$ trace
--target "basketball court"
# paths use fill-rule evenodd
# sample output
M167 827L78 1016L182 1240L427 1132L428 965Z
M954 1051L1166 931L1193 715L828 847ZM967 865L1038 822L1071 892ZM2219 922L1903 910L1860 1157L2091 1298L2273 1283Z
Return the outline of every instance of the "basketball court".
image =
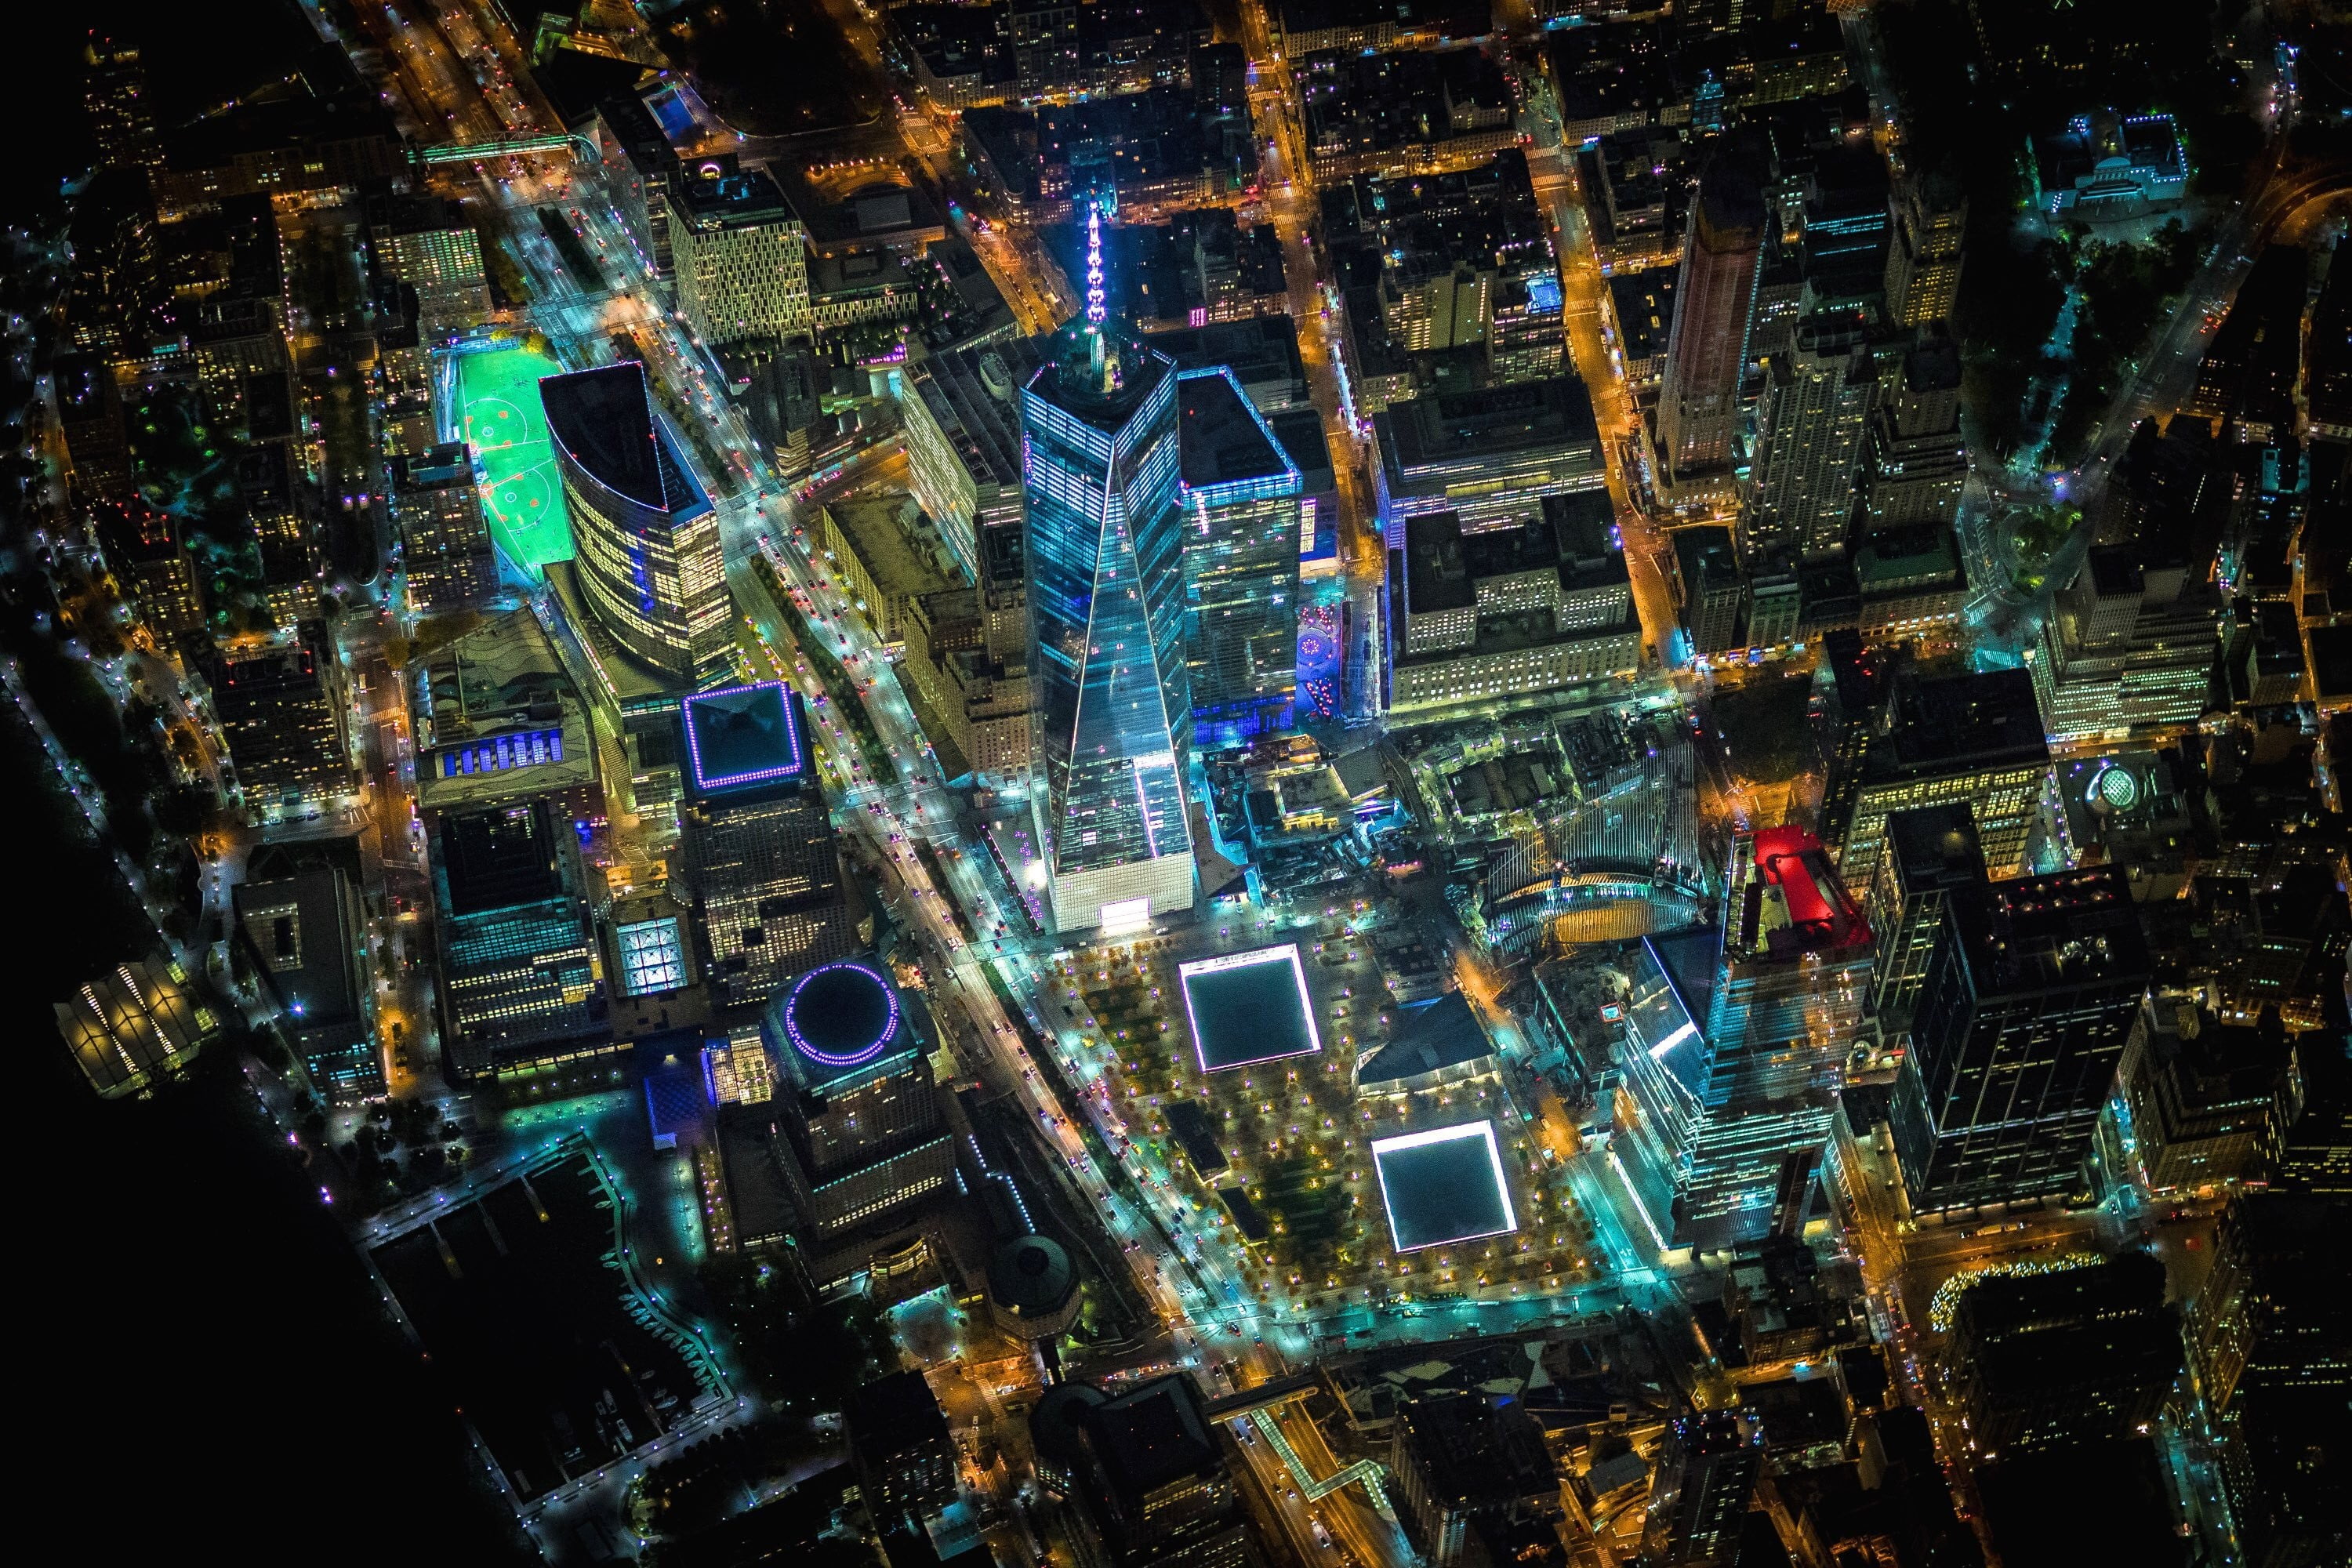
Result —
M461 355L457 366L461 434L470 445L486 479L486 509L494 541L506 556L535 581L547 563L570 559L574 552L537 384L541 377L560 373L564 367L547 355L519 344Z

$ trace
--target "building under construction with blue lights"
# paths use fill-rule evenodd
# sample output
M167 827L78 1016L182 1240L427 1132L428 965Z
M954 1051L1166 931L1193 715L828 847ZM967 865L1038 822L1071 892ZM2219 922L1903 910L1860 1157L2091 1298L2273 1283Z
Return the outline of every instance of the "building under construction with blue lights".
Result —
M1131 925L1193 905L1194 870L1185 805L1192 707L1183 647L1182 521L1179 503L1178 377L1172 363L1102 310L1098 237L1090 256L1089 312L1054 333L1045 360L1021 391L1027 590L1032 647L1034 784L1032 798L1057 931Z
M1622 1047L1623 1083L1636 1108L1625 1143L1627 1173L1663 1247L1716 1251L1799 1227L1829 1135L1845 1057L1853 1044L1871 955L1867 925L1818 839L1800 828L1782 827L1736 836L1723 917L1716 925L1645 939L1637 958Z

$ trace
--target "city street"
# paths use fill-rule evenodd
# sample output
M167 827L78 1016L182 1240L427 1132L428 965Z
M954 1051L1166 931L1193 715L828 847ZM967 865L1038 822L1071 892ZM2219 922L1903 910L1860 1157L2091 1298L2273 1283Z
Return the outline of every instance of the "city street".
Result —
M1122 1259L1159 1329L1124 1361L1089 1364L1089 1375L1181 1360L1222 1387L1246 1387L1308 1364L1335 1332L1376 1344L1530 1329L1664 1300L1694 1270L1675 1256L1606 1136L1589 1142L1556 1101L1538 1095L1531 1124L1595 1228L1605 1279L1538 1298L1451 1299L1318 1317L1269 1283L1234 1230L1195 1199L1193 1181L1132 1138L1113 1100L1114 1047L1030 931L1023 889L1009 885L941 772L874 626L805 542L824 501L903 488L906 456L888 434L809 484L787 485L726 395L719 364L661 299L602 184L556 155L478 165L473 178L522 267L531 302L523 316L573 368L612 362L618 333L641 352L662 405L680 423L685 459L717 506L744 669L789 680L808 695L819 763L856 858L883 870L881 895L916 941L933 1011L967 1068L1018 1106L1073 1211ZM1603 275L1550 85L1540 64L1519 70L1520 121L1538 201L1553 225L1570 361L1591 396L1646 651L1680 706L1702 700L1690 676L1675 671L1669 534L1652 509L1646 437L1625 376ZM1347 592L1369 625L1387 561L1371 505L1370 424L1349 403L1338 304L1313 236L1315 200L1288 65L1271 51L1263 0L1244 0L1243 37L1254 58L1251 103L1264 143L1263 207L1283 247L1301 355L1339 478ZM357 691L371 874L383 892L377 1011L395 1094L432 1093L431 997L407 958L430 943L417 911L428 908L400 680L385 663L383 633L362 627L344 646ZM1853 1148L1833 1166L1857 1264L1911 1384L1934 1400L1919 1339L1935 1293L1956 1273L2118 1237L2122 1218L2045 1212L1996 1224L1912 1229L1899 1219L1879 1161ZM529 96L516 43L480 0L409 1L364 14L411 116L467 142L547 130L553 121ZM1254 1508L1305 1563L1335 1552L1352 1568L1408 1568L1416 1556L1361 1486L1311 1496L1341 1465L1314 1425L1291 1412L1233 1428ZM973 224L973 243L1026 331L1044 331L1064 317L1070 289L1025 225ZM2179 405L2203 340L2189 310L2168 328L2105 430L2090 491L2136 416ZM910 110L864 132L875 156L905 159L945 190L949 127ZM874 743L864 744L795 640L805 626L849 676ZM884 80L891 77L870 17L843 0L832 8L861 61ZM1971 489L1975 565L1989 569L2000 552L1986 521L2013 491ZM1528 1046L1483 973L1472 994L1515 1061ZM2244 264L2226 244L2199 277L2196 298L2226 295ZM2186 1259L2204 1215L2153 1227ZM568 223L581 245L560 251L545 223ZM787 144L744 142L746 156L790 157ZM1241 918L1273 934L1277 916L1251 905ZM2031 613L1995 587L1992 614ZM1899 145L1900 126L1884 110L1884 137Z

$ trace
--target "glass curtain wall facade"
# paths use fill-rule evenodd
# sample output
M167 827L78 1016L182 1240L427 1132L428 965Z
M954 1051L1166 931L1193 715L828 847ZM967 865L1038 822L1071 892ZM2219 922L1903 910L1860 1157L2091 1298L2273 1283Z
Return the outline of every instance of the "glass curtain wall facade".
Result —
M1181 374L1180 395L1184 409L1181 482L1184 657L1189 674L1196 742L1204 745L1236 744L1263 731L1287 724L1296 687L1301 474L1245 395L1229 368Z
M2117 867L2100 866L1956 889L1948 900L1942 932L1920 988L1910 1052L1897 1079L1890 1124L1913 1209L1926 1213L2032 1200L2088 1188L2084 1163L2153 969L2146 938L2126 879Z
M542 379L541 393L570 519L580 592L599 626L623 650L677 687L698 689L720 683L730 674L730 604L724 578L718 512L678 458L673 438L653 412L643 365L625 363Z
M1035 769L1033 797L1056 929L1070 931L1192 908L1193 870L1185 804L1192 702L1183 655L1182 518L1178 505L1179 445L1175 368L1122 322L1079 319L1056 332L1046 360L1021 392Z
M1756 1240L1797 1220L1827 1141L1844 1058L1853 1040L1871 956L1867 927L1816 839L1799 829L1780 828L1736 837L1724 922L1719 927L1645 940L1627 1016L1623 1079L1637 1109L1632 1138L1639 1192L1670 1246L1713 1251Z

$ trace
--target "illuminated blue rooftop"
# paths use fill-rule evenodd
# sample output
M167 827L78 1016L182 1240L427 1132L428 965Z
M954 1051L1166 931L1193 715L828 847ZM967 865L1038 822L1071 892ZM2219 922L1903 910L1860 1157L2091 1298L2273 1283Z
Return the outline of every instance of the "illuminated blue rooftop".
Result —
M782 681L770 681L698 694L685 700L684 714L688 781L696 795L705 796L801 785L810 777L812 758L797 696Z
M803 973L788 991L778 1014L783 1035L794 1051L820 1069L843 1070L876 1061L903 1038L902 1014L896 989L877 969L865 963L844 960Z

